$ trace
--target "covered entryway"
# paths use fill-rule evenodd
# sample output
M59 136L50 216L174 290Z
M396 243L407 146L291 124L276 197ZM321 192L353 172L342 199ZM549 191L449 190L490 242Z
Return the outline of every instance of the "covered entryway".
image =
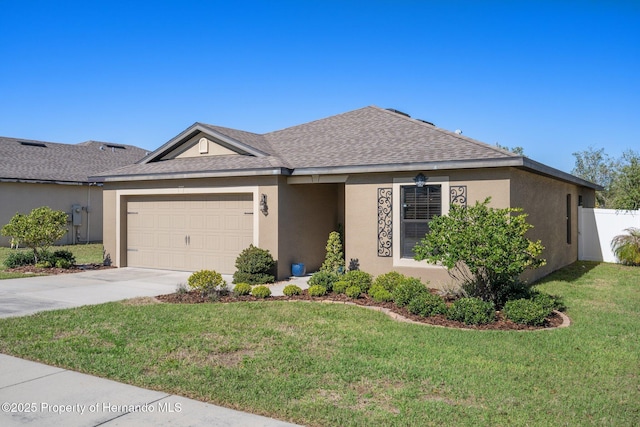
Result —
M128 198L126 207L127 217L127 265L133 267L155 268L186 271L195 271L203 269L214 270L224 274L232 274L235 270L235 261L239 253L253 242L253 195L249 193L228 193L224 194L206 194L151 196L133 196Z

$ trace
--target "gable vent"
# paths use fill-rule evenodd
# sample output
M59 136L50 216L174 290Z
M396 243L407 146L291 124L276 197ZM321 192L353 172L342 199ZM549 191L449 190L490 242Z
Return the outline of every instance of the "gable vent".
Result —
M25 146L29 146L46 148L47 146L43 143L39 142L23 141L18 141L21 145Z

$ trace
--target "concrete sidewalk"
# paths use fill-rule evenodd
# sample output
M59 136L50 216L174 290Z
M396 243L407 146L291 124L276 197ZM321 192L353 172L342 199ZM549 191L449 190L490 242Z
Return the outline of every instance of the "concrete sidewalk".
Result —
M0 354L0 425L6 427L32 425L53 427L58 426L105 426L109 427L124 426L239 426L286 427L296 425L261 416L242 412L166 393L149 390L67 370Z
M255 426L274 427L295 425L269 418L233 410L161 392L153 391L105 379L0 354L0 426L145 426ZM190 273L136 268L122 268L90 271L79 273L0 280L0 318L28 315L41 311L82 306L145 296L154 296L175 292L179 284L186 283ZM270 285L273 295L281 295L285 285L291 283L306 289L309 276L293 279L288 283ZM231 288L232 276L223 276Z

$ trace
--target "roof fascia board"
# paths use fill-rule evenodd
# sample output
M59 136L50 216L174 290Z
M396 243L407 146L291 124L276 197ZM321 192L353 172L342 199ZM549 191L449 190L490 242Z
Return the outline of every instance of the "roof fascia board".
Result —
M177 173L173 172L169 173L144 174L134 175L121 175L94 177L89 177L98 182L115 182L138 181L158 180L181 179L208 178L235 177L269 176L276 175L283 175L287 176L291 174L291 171L285 168L275 168L271 169L250 169L240 170L218 171L205 171L189 173Z
M364 165L308 168L298 168L293 170L292 176L338 174L379 173L390 172L402 172L420 170L427 171L431 170L460 169L494 168L499 167L515 167L529 170L536 173L565 181L571 183L601 191L603 187L587 181L575 176L550 167L522 156L506 158L452 161L415 163Z
M9 178L0 178L0 182L11 183L21 183L42 184L46 184L67 185L74 186L93 185L95 181L65 181L51 180L31 179Z
M146 164L160 158L176 148L181 144L194 136L200 131L211 138L219 140L244 153L252 155L256 157L264 157L269 155L249 145L241 142L228 136L222 134L199 123L195 123L175 137L170 140L144 158L137 162L139 164Z

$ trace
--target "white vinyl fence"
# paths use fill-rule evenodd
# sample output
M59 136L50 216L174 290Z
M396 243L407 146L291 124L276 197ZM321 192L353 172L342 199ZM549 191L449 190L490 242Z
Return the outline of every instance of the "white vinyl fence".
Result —
M580 208L578 210L579 234L578 241L578 256L579 260L612 262L618 262L611 248L611 241L616 235L626 234L625 229L633 227L640 228L640 210L634 211L627 211L610 209Z

